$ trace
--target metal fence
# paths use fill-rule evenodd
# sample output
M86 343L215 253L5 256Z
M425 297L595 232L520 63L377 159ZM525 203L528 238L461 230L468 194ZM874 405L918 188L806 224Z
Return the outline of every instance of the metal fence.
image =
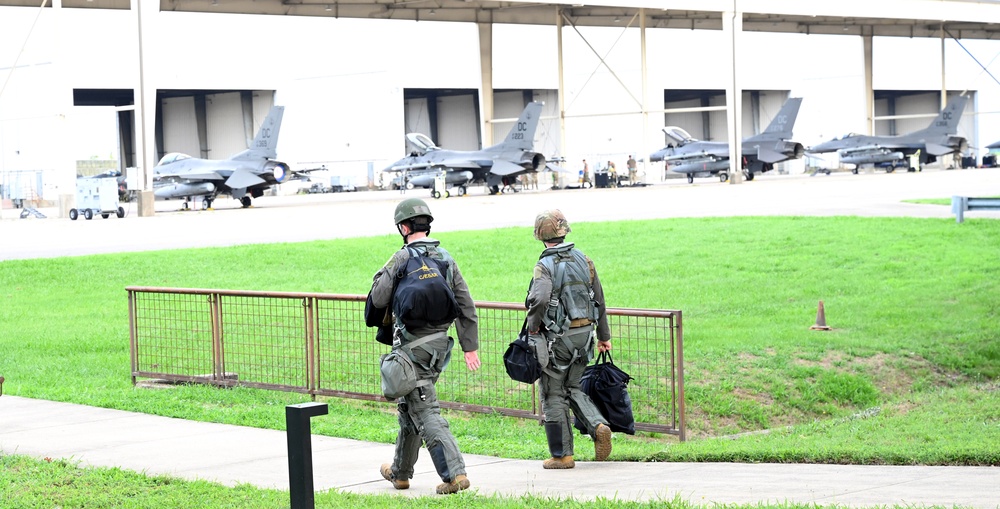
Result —
M380 393L378 358L390 348L374 341L374 330L365 326L363 312L366 296L305 293L137 287L128 287L132 383L139 378L229 386L237 385L318 395L387 401ZM613 336L614 363L635 378L628 386L637 430L674 434L685 440L685 425L681 311L610 308L607 312ZM503 352L519 332L526 312L522 304L478 302L481 369L473 373L465 369L457 346L452 363L436 384L442 407L538 419L542 418L537 386L515 382L507 376L502 359Z

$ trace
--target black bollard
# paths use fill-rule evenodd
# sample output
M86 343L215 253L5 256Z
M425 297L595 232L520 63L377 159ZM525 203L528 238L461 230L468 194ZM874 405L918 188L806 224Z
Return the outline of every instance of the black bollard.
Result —
M315 508L314 499L313 473L311 441L310 417L328 414L328 405L324 403L311 402L286 406L286 428L289 468L290 492L290 509L311 509Z

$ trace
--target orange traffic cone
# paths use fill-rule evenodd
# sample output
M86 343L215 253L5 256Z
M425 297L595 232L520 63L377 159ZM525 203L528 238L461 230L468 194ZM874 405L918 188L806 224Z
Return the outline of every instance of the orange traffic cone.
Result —
M825 314L823 301L819 301L816 322L814 325L809 328L812 330L821 330L826 331L831 330L831 327L827 326L825 318Z

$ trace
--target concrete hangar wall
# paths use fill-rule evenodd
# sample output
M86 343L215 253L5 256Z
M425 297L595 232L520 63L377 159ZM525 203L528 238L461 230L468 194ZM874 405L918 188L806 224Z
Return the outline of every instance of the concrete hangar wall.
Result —
M404 133L409 130L405 94L407 89L480 89L480 75L476 25L453 23L157 12L144 29L145 85L164 90L200 89L274 91L273 102L286 106L278 157L294 165L326 164L338 171L365 173L369 162L378 169L405 154ZM139 62L134 14L128 11L92 9L48 9L35 25L36 8L0 7L0 68L15 68L0 102L3 167L58 169L63 193L71 191L73 160L89 157L74 120L88 116L84 108L72 106L73 89L130 88L137 85ZM562 154L571 161L647 154L664 144L658 129L668 122L683 125L684 118L650 113L647 129L654 134L644 143L641 115L637 113L642 81L637 29L581 27L564 30L566 127L566 147L541 139L546 155ZM797 141L808 145L847 131L865 131L861 39L847 36L743 33L746 58L738 64L744 96L757 89L775 97L760 103L761 112L755 125L749 100L744 101L745 134L766 123L786 96L805 97L795 130ZM543 26L493 26L493 87L499 91L495 117L515 117L525 90L548 103L544 117L556 116L554 90L558 88L555 29ZM725 80L724 33L704 30L647 29L649 95L654 112L663 90L721 89ZM874 89L940 90L940 40L876 37ZM968 108L985 113L967 135L976 147L1000 138L998 87L954 41L946 41L946 85L950 90L983 89L980 99ZM991 62L999 47L995 41L968 41L964 44L983 62ZM463 140L455 123L447 125L436 141ZM462 119L478 106L468 103L455 110ZM538 137L557 137L558 128L541 128ZM212 157L223 157L224 148L213 148ZM185 106L167 104L178 116ZM933 113L939 107L928 103L924 113ZM686 127L695 137L704 137L696 128ZM493 131L506 132L499 121Z

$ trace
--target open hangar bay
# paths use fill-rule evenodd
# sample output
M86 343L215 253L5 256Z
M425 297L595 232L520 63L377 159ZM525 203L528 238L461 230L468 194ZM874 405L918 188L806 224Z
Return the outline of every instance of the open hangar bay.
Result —
M366 178L406 152L402 134L413 129L435 132L439 145L470 149L489 144L527 97L546 101L545 122L535 141L548 156L564 156L573 170L581 159L622 161L630 154L642 155L663 146L659 127L677 123L704 139L733 140L732 124L747 135L765 125L786 96L804 97L795 138L806 146L849 131L891 134L923 126L939 107L940 91L973 93L961 131L974 150L1000 137L998 85L988 70L997 51L995 27L985 21L998 11L994 2L883 2L875 9L858 1L790 8L779 2L676 2L666 9L619 4L587 7L510 2L318 3L288 1L224 2L166 1L142 12L142 52L138 46L138 3L118 0L88 2L68 0L41 11L27 2L0 1L5 36L3 62L12 62L8 89L0 98L1 173L36 172L45 175L36 193L45 199L72 194L75 162L109 152L140 166L171 150L207 150L212 157L223 157L236 151L268 104L285 104L289 110L279 146L279 158L301 168L325 164L332 172ZM138 116L143 105L77 106L75 97L94 91L134 91L139 80L148 100L145 126L165 125L158 141L155 130L114 127ZM202 90L213 106L205 116L209 134L207 149L193 142L197 93ZM735 101L742 121L730 123L723 105ZM740 46L735 58L723 49L738 36ZM782 171L802 172L803 160L790 162ZM662 168L648 168L646 178L655 180ZM103 110L101 121L93 122L95 108ZM438 112L430 123L431 99Z

